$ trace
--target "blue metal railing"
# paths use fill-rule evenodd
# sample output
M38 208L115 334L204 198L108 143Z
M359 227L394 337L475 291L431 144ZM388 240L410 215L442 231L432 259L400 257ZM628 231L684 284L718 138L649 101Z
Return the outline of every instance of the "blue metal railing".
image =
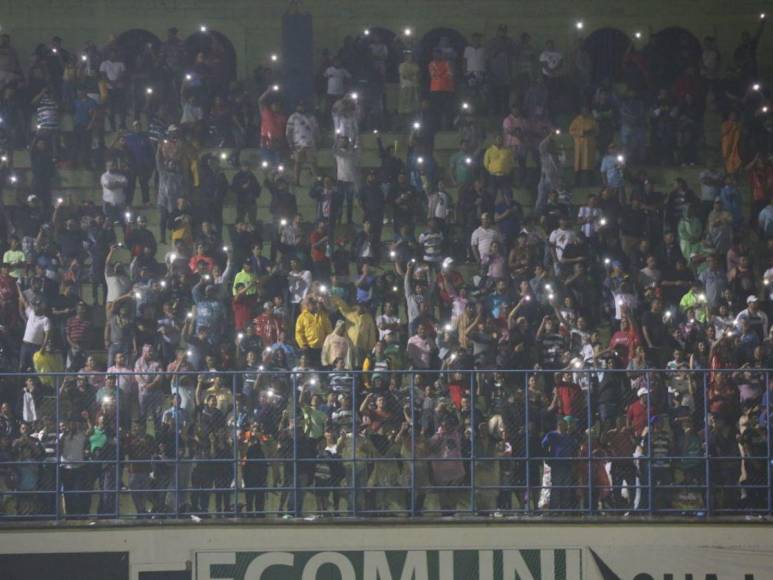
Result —
M383 404L368 397L372 373L352 371L348 389L338 382L328 410L309 394L324 396L331 372L315 371L313 384L298 373L259 370L253 387L243 388L243 372L193 373L115 373L38 375L55 386L53 393L36 399L33 434L0 434L0 520L25 520L241 517L345 517L458 515L501 516L617 514L668 515L772 515L769 369L637 370L646 384L635 426L622 427L626 404L638 398L630 388L627 370L568 369L575 383L568 401L575 416L565 421L559 411L565 402L539 403L539 394L548 395L557 371L376 371L396 383L382 391ZM138 374L176 379L156 404L139 407L133 377ZM106 380L101 400L86 386L88 427L76 423L81 414L72 393L80 378ZM616 413L600 412L598 386L606 376L620 377L622 392ZM762 390L741 402L734 383L746 375L755 374ZM687 382L679 404L671 380L676 373ZM440 379L442 396L420 389ZM21 382L26 375L4 374L0 380ZM542 390L528 385L530 376L543 380ZM179 405L170 395L182 395ZM35 439L49 444L48 452Z

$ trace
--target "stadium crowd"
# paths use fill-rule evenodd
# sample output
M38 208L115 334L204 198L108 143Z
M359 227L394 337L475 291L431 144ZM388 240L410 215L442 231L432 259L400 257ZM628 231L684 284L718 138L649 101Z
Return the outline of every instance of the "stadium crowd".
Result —
M684 38L632 39L620 65L594 61L579 36L566 55L548 38L541 47L525 32L514 40L503 25L490 40L475 33L464 47L443 36L428 50L420 50L409 29L391 39L368 29L322 55L314 96L289 95L279 56L247 80L231 82L219 38L204 31L196 53L191 55L173 27L165 41L123 50L116 42L70 51L60 37L39 45L24 67L7 33L0 37L0 246L0 362L4 371L0 396L0 518L115 517L122 497L131 497L137 516L307 514L511 513L515 511L769 511L771 315L773 269L773 156L768 85L758 76L757 47L765 21L726 58L709 36L697 50ZM103 202L56 195L60 173L87 170ZM458 132L458 150L445 165L435 159L435 139L442 130ZM377 142L380 167L362 166L365 139ZM333 174L318 167L317 155L330 147L335 158ZM381 140L389 131L408 135L405 152ZM232 224L223 219L227 198L236 208ZM29 152L29 176L14 160ZM387 94L389 85L398 87L395 111Z

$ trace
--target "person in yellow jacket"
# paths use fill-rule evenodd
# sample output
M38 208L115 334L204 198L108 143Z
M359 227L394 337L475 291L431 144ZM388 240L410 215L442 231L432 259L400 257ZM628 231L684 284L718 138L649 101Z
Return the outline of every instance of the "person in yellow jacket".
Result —
M303 310L296 321L295 336L297 347L307 355L310 365L317 367L321 365L321 350L326 337L332 332L332 326L327 313L314 299L308 298L303 302Z
M498 135L492 145L487 148L484 155L483 164L490 177L491 182L491 186L494 191L501 189L509 190L511 186L514 163L513 151L510 147L506 147L502 136Z
M581 185L586 181L586 185L591 185L590 180L596 165L596 153L597 147L596 140L599 130L597 122L585 104L570 125L569 132L574 141L574 165L576 185Z
M358 351L360 358L364 358L372 350L378 339L378 330L374 319L372 315L364 305L358 304L352 307L339 297L331 297L331 301L343 316L346 321L346 330L348 336Z

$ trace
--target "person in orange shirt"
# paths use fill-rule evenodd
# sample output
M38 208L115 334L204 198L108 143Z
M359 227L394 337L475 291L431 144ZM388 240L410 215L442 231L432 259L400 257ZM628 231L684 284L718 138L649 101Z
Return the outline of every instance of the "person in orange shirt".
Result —
M741 127L735 112L730 112L728 118L721 124L721 149L725 165L725 171L729 174L734 174L740 170L742 165L740 154L740 149Z
M437 127L442 127L445 121L447 127L451 127L453 116L453 112L455 85L453 66L444 55L442 50L436 49L433 54L433 60L429 63L428 68L430 80L430 100L437 116Z

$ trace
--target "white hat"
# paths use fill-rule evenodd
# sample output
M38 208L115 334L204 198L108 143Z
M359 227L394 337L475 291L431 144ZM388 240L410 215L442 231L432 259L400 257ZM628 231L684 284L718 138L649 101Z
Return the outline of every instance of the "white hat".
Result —
M759 300L758 299L755 295L749 295L746 300L747 305L748 304L755 303Z
M646 387L642 387L638 389L637 393L637 397L645 396L648 394L648 390Z

